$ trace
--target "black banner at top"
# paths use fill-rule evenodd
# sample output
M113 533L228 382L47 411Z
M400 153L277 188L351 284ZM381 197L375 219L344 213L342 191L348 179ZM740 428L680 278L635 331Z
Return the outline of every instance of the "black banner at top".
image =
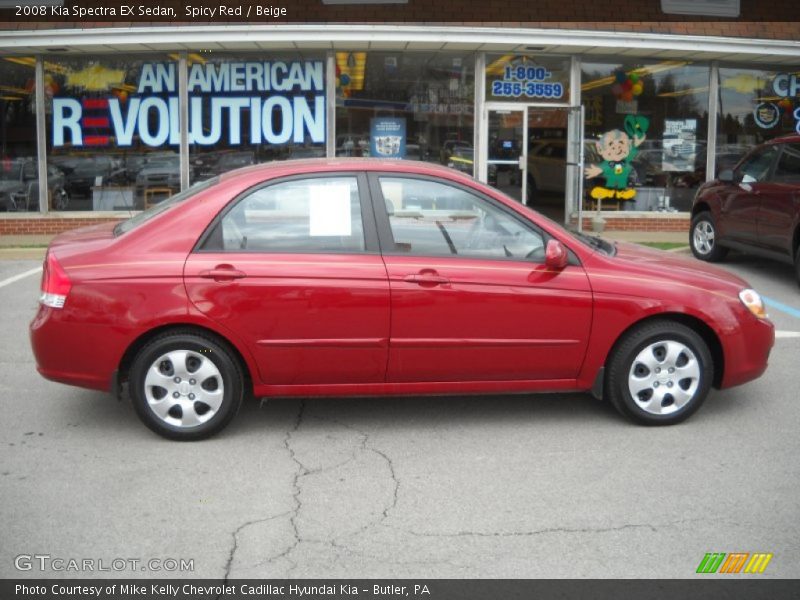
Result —
M789 22L799 20L796 0L773 0L768 3L757 0L723 0L689 3L694 14L675 14L675 10L686 11L687 2L675 3L670 0L608 0L602 3L585 0L566 2L559 0L450 0L439 2L424 0L397 0L393 2L361 2L349 0L32 0L4 2L0 11L0 21L24 23L72 23L92 26L105 23L140 24L327 23L441 23L513 25L555 22L586 23L642 22L653 23L690 21L727 22Z

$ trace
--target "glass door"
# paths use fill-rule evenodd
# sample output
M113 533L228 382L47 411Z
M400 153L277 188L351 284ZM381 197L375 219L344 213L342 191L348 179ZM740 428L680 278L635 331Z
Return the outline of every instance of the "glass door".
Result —
M525 204L526 194L526 188L524 184L526 180L527 132L527 121L525 117L525 108L519 109L489 109L488 114L488 137L487 182L494 187L520 202Z

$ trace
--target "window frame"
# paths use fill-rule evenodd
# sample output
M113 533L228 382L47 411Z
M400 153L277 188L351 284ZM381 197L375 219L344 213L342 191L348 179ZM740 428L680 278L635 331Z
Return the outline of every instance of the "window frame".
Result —
M735 179L738 183L745 183L749 185L759 185L771 183L773 179L778 160L782 152L780 145L769 143L757 147L743 157L734 169ZM750 182L743 182L744 175L743 170L746 164L754 157L760 154L765 154L769 152L773 152L772 162L767 170L763 179Z
M380 254L377 229L366 174L361 171L314 171L269 179L249 187L232 198L214 217L198 239L192 250L192 254L229 254L310 255L351 255ZM290 250L239 249L209 248L204 247L228 213L252 194L268 187L288 182L332 178L354 178L357 184L365 246L363 250L306 250L302 251Z
M770 182L782 185L796 186L800 185L800 171L797 175L796 178L790 181L777 179L780 163L783 157L787 152L787 148L790 146L794 146L800 151L800 142L788 142L780 144L780 150L771 173Z
M394 250L396 244L380 182L380 178L405 179L429 182L452 187L471 194L490 205L532 232L540 234L545 249L549 240L555 238L544 229L534 222L525 218L490 196L474 188L455 181L434 177L429 175L386 171L370 171L368 177L378 235L382 255L389 256L441 259L448 259L479 261L513 262L531 264L544 264L544 258L540 261L517 257L464 256L457 254L422 254ZM569 264L580 264L576 256L569 249Z

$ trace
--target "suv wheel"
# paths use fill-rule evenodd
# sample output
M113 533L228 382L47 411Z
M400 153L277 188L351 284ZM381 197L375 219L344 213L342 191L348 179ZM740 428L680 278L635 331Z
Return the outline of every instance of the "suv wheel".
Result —
M692 219L690 233L690 245L693 255L698 259L710 262L720 261L727 255L728 249L720 246L717 242L717 234L715 225L709 212L701 212Z
M688 327L672 321L660 320L644 324L634 329L623 338L608 362L608 374L605 384L605 393L618 411L635 422L651 425L669 425L683 421L696 411L707 397L713 377L713 366L710 352L704 340L694 331Z
M157 337L140 350L133 362L130 374L130 394L137 414L147 427L166 438L183 441L207 438L223 429L237 413L243 397L243 375L238 362L225 347L212 339L191 331L184 330L165 333Z

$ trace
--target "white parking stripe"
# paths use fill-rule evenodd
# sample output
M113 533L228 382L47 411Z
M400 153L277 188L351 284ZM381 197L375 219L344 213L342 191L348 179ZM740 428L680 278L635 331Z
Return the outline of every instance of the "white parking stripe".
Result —
M4 287L13 283L20 280L35 274L41 273L43 267L38 267L25 272L24 272L1 281L0 282L0 288Z
M800 332L790 331L783 331L777 330L775 334L776 339L781 338L800 338Z

